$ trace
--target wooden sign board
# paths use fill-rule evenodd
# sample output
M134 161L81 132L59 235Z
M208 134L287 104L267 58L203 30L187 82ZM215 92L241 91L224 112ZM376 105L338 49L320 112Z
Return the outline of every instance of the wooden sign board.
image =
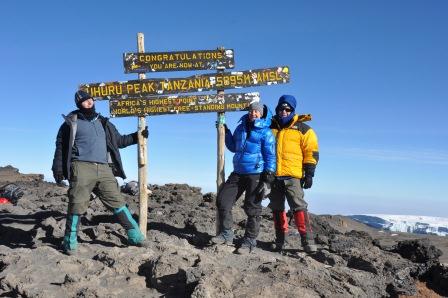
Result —
M285 83L289 82L290 72L288 66L281 66L277 67L244 71L238 72L227 72L201 75L184 78L156 79L132 80L128 81L85 84L80 85L80 89L87 91L91 96L97 100L124 99L131 97L141 97L153 95L157 95L198 92L213 90L218 90L268 85Z
M146 98L138 97L130 97L126 99L114 99L109 101L110 113L111 117L142 116L146 116L170 114L197 113L214 112L238 111L247 109L251 102L257 102L261 99L258 92L251 93L218 94L208 95L169 96L151 97Z
M138 73L153 72L176 71L199 70L209 70L221 68L230 69L234 68L234 52L231 48L226 50L208 50L190 51L168 52L131 53L123 53L123 60L125 73Z

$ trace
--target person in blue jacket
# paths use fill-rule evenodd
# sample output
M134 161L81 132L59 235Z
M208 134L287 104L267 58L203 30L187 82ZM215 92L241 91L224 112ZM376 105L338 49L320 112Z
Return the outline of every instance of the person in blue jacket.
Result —
M218 193L217 200L219 234L210 240L216 244L232 244L234 236L232 228L233 222L232 207L241 195L245 191L244 208L247 218L244 237L241 245L236 252L240 254L251 253L256 246L256 239L259 233L262 207L261 202L263 198L267 196L270 190L270 185L273 181L276 168L275 139L270 129L272 115L266 106L254 101L249 107L249 112L240 119L240 123L233 133L225 126L225 140L226 146L230 151L235 153L233 160L234 171L230 175Z

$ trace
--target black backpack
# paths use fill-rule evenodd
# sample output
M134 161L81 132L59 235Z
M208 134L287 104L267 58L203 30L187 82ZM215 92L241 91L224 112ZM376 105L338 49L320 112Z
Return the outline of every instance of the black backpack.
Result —
M24 191L19 187L12 183L10 183L0 187L0 197L3 197L9 200L12 204L16 204L19 199L24 195Z
M139 192L139 186L137 181L131 181L121 186L121 191L124 193L134 196L138 194Z

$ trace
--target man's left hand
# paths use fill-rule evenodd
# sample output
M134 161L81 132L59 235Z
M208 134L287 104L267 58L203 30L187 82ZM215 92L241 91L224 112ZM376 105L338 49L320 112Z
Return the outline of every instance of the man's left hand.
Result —
M301 179L301 185L303 189L308 189L312 187L313 181L313 177L308 175L309 176L305 175L306 176Z

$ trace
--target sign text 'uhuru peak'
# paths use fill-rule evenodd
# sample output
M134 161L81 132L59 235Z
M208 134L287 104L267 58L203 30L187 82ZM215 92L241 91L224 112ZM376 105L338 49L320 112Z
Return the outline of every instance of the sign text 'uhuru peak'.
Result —
M239 72L229 72L200 75L183 78L157 79L132 80L128 81L86 84L80 85L80 89L87 91L91 96L98 100L105 99L125 99L130 96L135 97L140 96L140 97L156 95L197 92L248 87L264 85L280 84L289 82L290 74L288 65L278 67L243 71Z

